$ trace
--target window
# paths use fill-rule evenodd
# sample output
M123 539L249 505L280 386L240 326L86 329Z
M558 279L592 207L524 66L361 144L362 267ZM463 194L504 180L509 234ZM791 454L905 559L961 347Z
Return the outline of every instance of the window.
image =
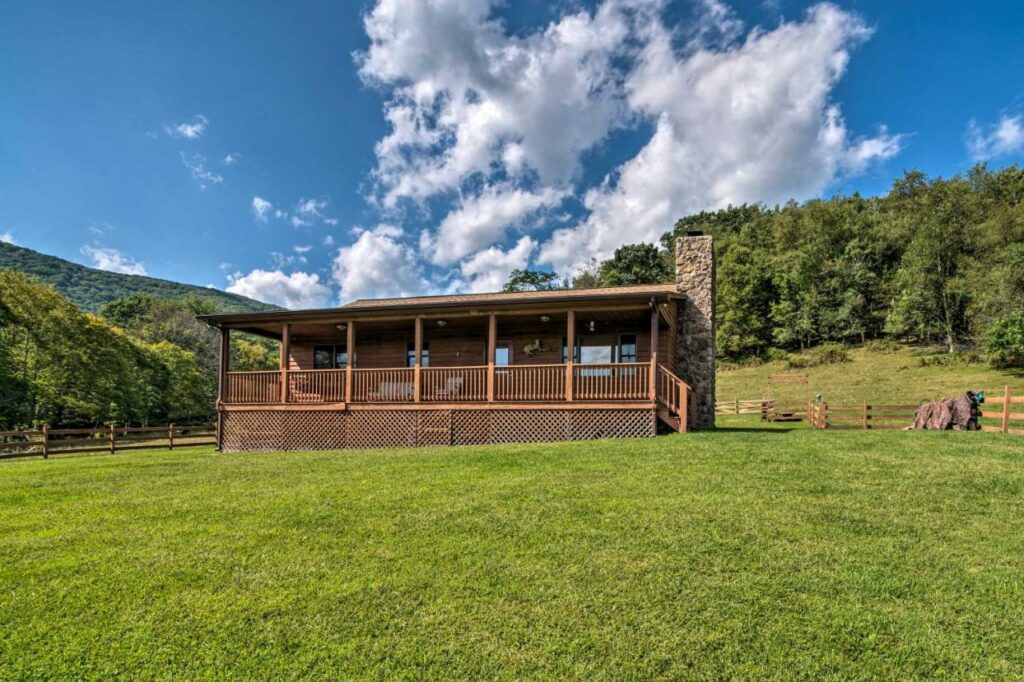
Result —
M510 364L511 356L511 346L507 343L497 344L495 351L495 355L494 364L497 366L507 366Z
M407 344L407 367L415 367L415 342L410 340ZM424 341L421 353L421 367L429 367L429 344Z
M637 336L633 334L624 334L619 336L617 340L612 337L599 336L595 337L577 337L574 349L574 362L580 364L606 364L614 362L627 363L637 363ZM566 339L562 339L562 363L567 363L568 353Z
M313 369L338 369L345 368L347 363L347 353L345 345L325 344L319 344L314 346L313 357Z
M623 363L637 363L637 338L635 334L624 334L619 336L618 362Z

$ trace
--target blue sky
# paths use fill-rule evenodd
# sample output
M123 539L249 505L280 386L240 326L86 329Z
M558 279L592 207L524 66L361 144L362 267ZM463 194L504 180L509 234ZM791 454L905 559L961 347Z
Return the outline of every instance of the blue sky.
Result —
M872 2L833 3L605 0L599 3L466 0L347 2L171 2L40 3L11 1L0 4L0 238L89 265L224 288L296 308L367 296L495 289L514 266L552 267L565 274L624 243L654 239L685 212L745 201L775 202L856 191L879 194L906 168L948 177L983 159L996 166L1020 162L1024 151L1022 3Z

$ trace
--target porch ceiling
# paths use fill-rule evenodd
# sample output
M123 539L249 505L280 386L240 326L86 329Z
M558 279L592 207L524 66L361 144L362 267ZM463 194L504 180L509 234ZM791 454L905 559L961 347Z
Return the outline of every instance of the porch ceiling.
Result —
M284 324L290 323L294 334L314 335L337 332L335 325L352 320L357 322L357 329L399 329L412 324L415 317L422 316L427 322L443 319L451 326L465 324L467 329L486 323L487 316L492 313L499 315L499 324L514 319L540 318L543 314L553 321L564 321L568 309L576 311L578 319L629 321L642 315L652 299L662 302L682 297L668 285L641 286L553 292L530 292L523 294L491 294L484 296L427 297L407 299L405 305L398 305L394 299L376 303L369 301L338 308L301 311L284 311L200 316L203 320L213 325L279 338Z

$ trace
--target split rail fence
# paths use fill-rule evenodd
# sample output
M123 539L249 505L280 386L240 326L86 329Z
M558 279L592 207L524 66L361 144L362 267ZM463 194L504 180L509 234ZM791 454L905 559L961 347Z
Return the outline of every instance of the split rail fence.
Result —
M809 422L814 428L834 430L865 429L875 430L888 429L904 429L911 425L920 404L912 405L876 404L866 401L856 405L848 404L812 403L808 406ZM1013 396L1010 387L1006 385L1002 395L986 395L980 417L982 431L1024 435L1024 396ZM1021 406L1019 412L1014 412L1016 404Z
M47 458L53 455L104 452L113 453L132 450L174 448L216 445L216 428L214 424L186 425L167 424L162 426L130 427L109 426L89 428L51 429L45 426L39 430L0 431L0 459L39 456Z
M767 401L763 399L749 400L742 400L737 398L732 400L720 400L716 401L715 408L716 413L721 414L733 414L737 415L744 414L762 414L765 405Z

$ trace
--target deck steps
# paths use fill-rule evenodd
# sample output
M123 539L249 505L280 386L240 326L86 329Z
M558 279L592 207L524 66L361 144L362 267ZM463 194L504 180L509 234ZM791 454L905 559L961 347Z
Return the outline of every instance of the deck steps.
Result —
M666 409L657 409L657 418L659 419L673 430L679 432L680 430L680 421L678 417Z

